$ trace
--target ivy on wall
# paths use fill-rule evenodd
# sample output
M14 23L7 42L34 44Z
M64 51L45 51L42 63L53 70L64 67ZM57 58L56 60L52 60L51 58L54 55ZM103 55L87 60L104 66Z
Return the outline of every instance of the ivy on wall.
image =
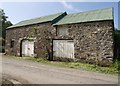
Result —
M29 34L28 36L29 38L33 37L37 35L37 28L32 28L32 29Z

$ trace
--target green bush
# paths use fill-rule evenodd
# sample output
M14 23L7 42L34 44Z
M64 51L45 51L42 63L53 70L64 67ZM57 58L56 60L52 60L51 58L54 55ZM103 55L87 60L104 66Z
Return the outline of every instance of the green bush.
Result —
M3 43L4 43L5 40L1 37L0 38L0 52L4 52L5 51L5 47Z
M4 46L0 46L0 52L2 52L6 49L5 48Z
M115 43L114 48L114 60L118 59L120 62L120 30L115 30L114 33L114 45ZM115 57L116 57L116 58L115 59Z

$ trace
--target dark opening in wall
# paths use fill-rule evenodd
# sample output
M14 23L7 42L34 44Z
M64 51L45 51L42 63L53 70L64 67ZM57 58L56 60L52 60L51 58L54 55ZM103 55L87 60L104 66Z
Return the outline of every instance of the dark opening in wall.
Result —
M14 46L14 44L15 40L13 38L10 42L10 48L13 48Z

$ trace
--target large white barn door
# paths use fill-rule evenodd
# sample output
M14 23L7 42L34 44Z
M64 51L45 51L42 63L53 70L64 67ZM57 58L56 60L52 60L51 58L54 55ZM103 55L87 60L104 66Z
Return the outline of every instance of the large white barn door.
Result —
M53 40L53 56L58 57L70 58L74 58L74 44L73 40Z
M22 46L22 56L34 56L34 41L24 40L23 39Z

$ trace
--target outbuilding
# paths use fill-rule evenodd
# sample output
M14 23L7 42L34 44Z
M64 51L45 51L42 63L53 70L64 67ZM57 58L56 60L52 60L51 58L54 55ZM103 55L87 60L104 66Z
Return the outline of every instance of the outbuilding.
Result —
M6 54L18 56L25 56L36 57L45 58L51 60L72 61L77 61L89 63L98 64L106 66L109 66L112 62L114 55L114 42L113 35L114 27L113 16L113 12L112 8L108 8L104 9L100 9L91 11L77 13L71 14L67 14L66 12L60 13L55 14L37 18L22 21L12 26L7 28L6 33Z

